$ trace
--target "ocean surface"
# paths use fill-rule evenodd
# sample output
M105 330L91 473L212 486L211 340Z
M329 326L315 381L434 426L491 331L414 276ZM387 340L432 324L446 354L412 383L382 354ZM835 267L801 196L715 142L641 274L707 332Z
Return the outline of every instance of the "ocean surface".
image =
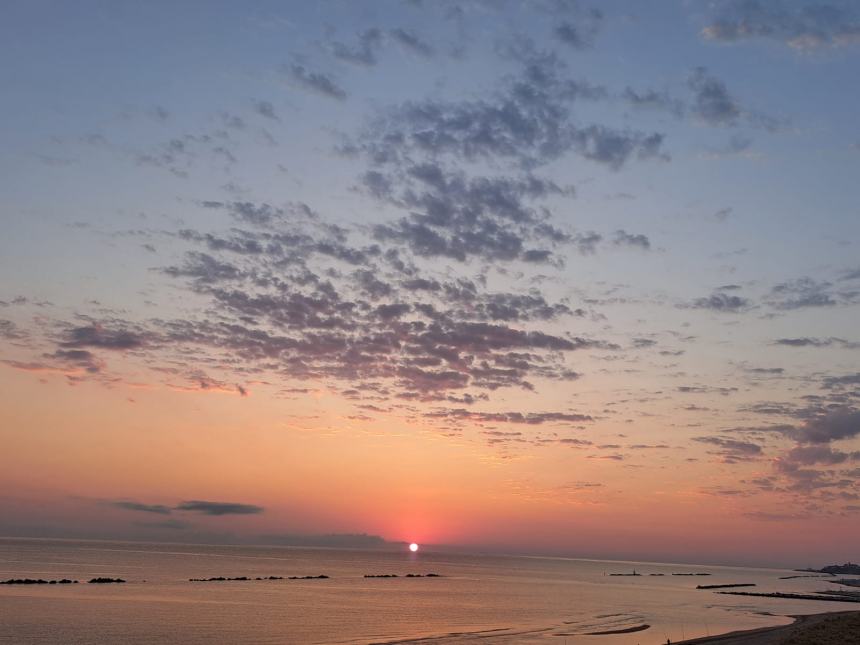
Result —
M778 579L799 573L784 570L527 557L402 552L278 547L214 546L94 541L0 539L0 578L79 579L82 584L0 586L0 643L104 644L321 643L554 643L649 644L790 622L781 615L853 609L853 604L732 596L694 588L699 584L755 583L758 587L739 590L807 592L834 588L821 578ZM323 574L329 579L192 582L188 578L298 576ZM628 634L589 636L584 634L646 625L649 629ZM122 577L128 583L103 585L85 583L92 577ZM433 572L442 577L404 578L407 573L424 574ZM398 574L398 578L364 578L368 574ZM609 573L630 573L634 570L644 575L618 578ZM672 573L706 573L710 576L677 576Z

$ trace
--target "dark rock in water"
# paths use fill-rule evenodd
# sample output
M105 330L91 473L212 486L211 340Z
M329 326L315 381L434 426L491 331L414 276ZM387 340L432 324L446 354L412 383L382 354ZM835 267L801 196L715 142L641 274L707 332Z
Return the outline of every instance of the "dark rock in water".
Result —
M637 632L646 630L650 628L650 624L642 624L636 626L603 631L589 632L585 633L585 635L603 635L624 634Z
M397 578L399 574L366 574L365 573L364 578Z
M408 578L437 577L443 577L439 574L432 573L424 574L415 574L409 573L411 574L406 574L405 578L406 577Z
M124 583L127 581L120 578L98 577L87 581L91 584L97 584L120 583Z
M817 575L795 575L780 577L779 580L785 580L801 578L820 578L829 576L833 576L833 574L821 574Z
M696 589L713 589L728 588L749 587L753 587L757 585L753 583L737 583L735 584L725 584L703 585L697 585Z
M324 579L328 579L330 576L324 575L310 576L311 575L305 576L292 576L288 578L291 580L301 580Z
M728 595L764 597L790 599L811 600L834 602L847 602L860 603L860 595L857 596L851 595L851 592L822 592L818 595L810 594L788 593L779 592L767 593L746 592L732 591L719 591L715 593Z
M709 576L712 574L708 573L673 573L670 575L677 576Z

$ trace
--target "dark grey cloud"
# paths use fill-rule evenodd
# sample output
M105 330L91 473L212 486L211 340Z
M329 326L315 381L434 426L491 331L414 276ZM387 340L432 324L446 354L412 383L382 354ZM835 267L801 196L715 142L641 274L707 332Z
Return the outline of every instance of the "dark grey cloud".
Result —
M357 44L350 46L340 42L336 42L332 43L332 53L339 60L358 65L367 66L372 66L376 65L378 61L376 55L383 42L383 33L378 28L370 28L358 35Z
M844 452L838 450L834 450L828 445L800 445L793 448L780 458L795 464L806 466L819 464L828 465L835 465L860 460L860 451Z
M584 233L578 233L572 236L571 240L581 254L586 255L590 255L596 252L598 244L603 241L603 236L593 231L591 231Z
M171 507L155 504L149 504L133 501L115 501L110 503L111 505L125 510L163 515L169 515L172 511Z
M782 429L782 433L799 442L806 444L824 444L834 441L853 438L860 434L860 410L848 407L833 410L811 419L798 426L790 426ZM856 380L860 383L860 374Z
M565 20L556 25L553 31L554 38L563 44L576 50L583 50L593 48L596 38L602 26L604 16L602 12L594 7L586 10L579 11L576 16L571 19Z
M130 350L142 347L146 341L145 335L139 332L121 328L110 328L98 323L92 323L91 325L67 329L60 345L64 348L81 348L88 347L112 350Z
M775 340L773 344L789 347L813 347L817 348L830 347L838 347L846 349L860 349L860 342L854 342L835 337L822 338L808 337L798 337L794 338L782 338Z
M501 387L534 388L531 378L570 380L580 375L564 366L564 353L584 349L613 349L613 344L567 335L561 336L515 327L586 314L563 303L551 303L538 291L511 293L488 291L481 281L423 277L380 248L355 249L346 241L321 243L324 226L302 235L279 226L252 234L240 244L222 242L219 236L204 234L186 235L183 240L215 250L212 255L191 251L184 266L168 268L167 274L190 281L192 290L211 299L223 322L179 321L161 322L163 342L184 346L189 343L240 358L248 367L258 361L293 378L389 382L398 397L436 401L469 387L492 391ZM334 272L331 261L370 268ZM233 258L245 263L241 269Z
M743 367L744 371L752 374L761 375L780 375L785 372L784 368L773 368L751 367Z
M856 373L840 376L828 376L823 379L823 387L827 389L840 388L838 387L860 385L860 372Z
M620 246L628 246L637 247L644 250L650 250L651 246L649 238L642 234L633 234L629 233L624 230L618 230L614 233L613 240L613 244Z
M724 396L727 396L738 391L738 388L734 387L708 386L679 386L676 388L679 393L692 394L718 393Z
M405 167L405 173L399 176L370 173L364 176L364 184L369 191L388 203L408 210L410 214L392 223L376 225L374 235L378 241L405 244L416 255L426 257L440 256L463 261L474 255L494 260L538 260L534 252L547 252L541 257L552 258L552 247L570 241L570 236L550 224L548 210L533 205L534 201L569 194L569 190L549 181L530 175L519 177L481 177L467 178L463 173L448 171L436 164L428 162ZM544 246L530 249L529 243ZM398 185L399 191L395 193L393 187Z
M663 158L663 134L615 129L600 125L581 126L575 123L571 110L576 101L601 99L607 96L605 89L564 77L565 66L554 54L540 53L528 47L510 54L519 59L522 72L505 80L496 92L484 99L448 100L431 99L406 103L381 113L357 142L344 146L344 152L361 153L377 165L403 163L405 158L419 154L436 156L443 155L470 161L494 159L528 167L543 165L570 151L617 170L631 159Z
M716 77L703 67L694 68L686 83L693 95L689 110L699 121L711 126L724 126L731 127L739 125L742 121L745 125L756 128L760 128L773 132L782 128L785 124L773 117L760 112L742 107L738 100L730 93L724 82Z
M733 211L733 207L726 207L715 212L713 216L716 219L720 221L724 221L731 215Z
M709 23L702 29L701 34L705 40L728 43L757 38L774 40L800 50L842 46L860 43L860 17L855 3L842 1L826 2L805 1L789 3L755 0L735 0L718 4L715 14Z
M347 94L345 90L339 86L335 80L329 75L319 72L314 72L309 70L303 65L295 63L283 68L288 77L299 87L326 97L342 101L347 98Z
M693 113L701 120L709 125L723 126L730 125L735 125L742 114L742 110L736 100L731 95L723 82L710 74L706 68L700 67L695 69L688 79L688 85L694 93L692 108Z
M536 425L541 425L545 423L572 423L579 424L585 422L593 421L592 416L574 413L552 412L526 413L516 412L477 412L461 408L432 411L424 414L430 418L443 418L473 421L479 423L502 423Z
M434 56L434 49L431 45L420 38L415 32L401 28L394 28L388 32L393 41L409 52L427 58Z
M270 120L279 121L280 119L277 114L274 106L271 102L264 100L254 101L254 109L256 113Z
M87 350L75 349L59 349L51 354L45 354L44 358L52 359L67 366L74 367L82 369L91 374L97 374L101 372L103 368L103 364L96 355Z
M721 456L723 460L729 463L758 459L763 453L762 447L755 443L716 436L702 436L693 438L693 441L713 445L718 449L710 452L714 454Z
M699 298L684 306L695 309L704 309L718 312L737 313L741 313L750 310L753 306L752 302L747 298L718 290L706 297Z
M27 333L23 330L11 320L0 319L0 338L7 340L22 340L27 337Z
M683 101L672 97L667 90L658 90L652 89L636 90L628 86L621 94L621 98L633 108L641 110L655 110L667 112L677 117L682 117L686 110L686 108Z
M773 287L770 294L770 301L776 309L788 310L813 307L829 307L837 305L841 299L838 295L832 292L832 283L826 282L820 282L807 277L778 284Z
M265 512L262 507L254 505L238 503L192 500L182 502L175 507L179 511L195 512L212 516L237 515L257 514Z

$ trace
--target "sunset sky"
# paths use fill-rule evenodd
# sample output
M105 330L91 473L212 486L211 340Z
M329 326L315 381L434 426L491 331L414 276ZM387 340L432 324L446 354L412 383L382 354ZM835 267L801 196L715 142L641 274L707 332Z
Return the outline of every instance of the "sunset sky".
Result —
M808 566L855 558L860 524L860 98L860 7L856 2L469 0L297 2L12 2L0 22L0 186L0 535L267 543L303 536L368 533L391 540L533 554Z

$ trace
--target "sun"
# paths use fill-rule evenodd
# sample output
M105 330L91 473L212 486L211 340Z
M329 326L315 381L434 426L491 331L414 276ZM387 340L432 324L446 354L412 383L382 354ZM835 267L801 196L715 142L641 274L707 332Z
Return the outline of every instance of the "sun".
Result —
M414 553L418 551L420 546L416 543L412 543L410 544L409 545L409 550Z

